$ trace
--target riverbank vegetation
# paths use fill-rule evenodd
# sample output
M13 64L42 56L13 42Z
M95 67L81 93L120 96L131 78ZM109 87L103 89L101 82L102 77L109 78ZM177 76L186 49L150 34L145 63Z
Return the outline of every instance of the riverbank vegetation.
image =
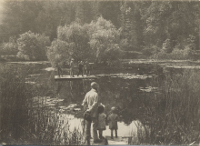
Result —
M156 81L161 89L159 95L155 95L146 100L149 102L148 106L144 107L145 109L143 120L140 122L143 124L138 125L138 137L132 139L132 144L151 144L166 145L191 144L191 143L195 144L199 144L199 106L200 82L199 71L193 71L187 70L180 74L175 74L171 75L169 74L165 74L166 79L162 82L158 82Z
M67 130L62 128L62 122L59 117L59 113L56 112L55 108L46 107L44 103L39 95L44 96L48 90L43 91L43 88L32 88L25 80L28 74L28 67L22 67L6 66L2 67L1 65L0 76L0 117L0 143L10 145L17 144L22 145L26 144L54 145L63 145L80 144L83 142L81 137L82 137L80 130L76 129L73 131ZM65 124L66 127L70 125Z
M112 2L100 1L96 2L92 1L50 1L2 1L3 10L1 10L2 21L0 27L0 40L1 45L0 50L2 57L8 60L18 59L22 58L26 60L47 60L46 52L51 52L55 45L55 43L67 42L67 45L59 45L63 50L72 53L68 60L73 57L77 60L88 58L93 55L92 60L100 60L115 60L119 58L140 58L173 59L199 59L199 27L200 21L199 16L200 4L195 1L182 1L178 2L172 1L167 2L153 1L123 1L118 1ZM57 50L57 58L63 54ZM47 38L49 38L51 43L51 47ZM33 50L27 52L25 48L30 48L27 50ZM29 43L25 41L29 38ZM119 53L119 49L123 53ZM21 38L26 36L26 39ZM123 54L121 57L119 54Z
M136 117L141 123L137 128L137 135L132 139L131 144L160 144L158 145L167 144L182 144L199 143L199 98L200 91L199 89L200 83L199 70L185 70L184 72L174 73L165 71L164 75L156 77L150 82L150 86L155 86L159 87L158 92L146 98L139 100L135 98L135 102L139 102L140 107L137 111L140 112L140 116ZM9 66L1 68L0 73L1 77L0 92L1 103L0 101L1 114L0 123L1 128L0 135L0 142L3 142L7 144L48 144L46 145L55 144L78 144L76 145L82 144L83 140L81 131L76 129L73 131L67 130L63 128L63 122L60 117L60 113L53 107L47 107L45 103L45 98L41 97L47 96L52 89L45 87L46 83L35 88L29 84L27 84L25 79L28 73L26 67L7 67ZM131 111L134 117L137 115L136 111ZM67 122L64 126L70 126Z

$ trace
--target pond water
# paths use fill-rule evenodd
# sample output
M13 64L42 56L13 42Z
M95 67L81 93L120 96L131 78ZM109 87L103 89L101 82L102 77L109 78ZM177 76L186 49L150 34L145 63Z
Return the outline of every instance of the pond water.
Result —
M161 79L162 77L163 71L162 67L158 69L158 66L153 65L142 62L142 64L136 64L134 67L134 62L130 62L128 68L108 70L101 69L97 69L92 73L98 76L98 79L87 80L65 81L55 81L54 76L56 72L49 63L45 62L46 63L18 64L17 65L28 65L32 68L27 79L26 83L34 86L38 86L42 84L47 86L48 93L47 94L49 99L47 103L50 106L55 106L61 114L62 118L65 124L66 120L70 121L70 128L79 127L81 130L81 121L83 113L80 106L83 100L85 95L90 89L90 85L93 80L98 83L100 87L99 92L99 96L101 101L105 106L105 113L107 114L113 106L117 107L120 119L119 124L119 136L130 136L131 132L136 131L137 129L135 124L142 120L143 116L143 108L146 104L145 99L156 94L159 94L159 89L156 85L151 82L153 78L159 75ZM53 103L49 103L51 98L55 98L54 102L58 99L63 99ZM104 132L105 136L111 134L107 126L107 130ZM74 108L72 105L72 110L66 107L74 103ZM167 64L169 67L168 71L171 71L171 64L169 65ZM68 70L65 70L65 74L68 74ZM11 63L11 65L16 65L16 64ZM73 110L75 108L78 110ZM162 64L163 67L163 61Z

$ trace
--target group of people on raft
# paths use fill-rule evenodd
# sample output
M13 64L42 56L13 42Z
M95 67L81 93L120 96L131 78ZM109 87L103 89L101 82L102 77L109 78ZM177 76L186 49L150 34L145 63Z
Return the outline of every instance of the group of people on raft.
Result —
M90 145L91 131L90 133L91 127L91 123L93 123L93 137L94 143L99 143L106 139L103 136L103 131L106 130L106 125L108 124L111 131L111 139L113 139L113 131L115 132L115 136L116 138L118 137L117 132L118 127L117 122L119 120L116 107L112 107L110 111L107 116L104 112L105 106L101 103L98 95L99 86L96 82L92 82L91 85L91 90L88 92L87 92L83 101L82 104L84 111L84 116L83 114L84 119L82 123L84 135L85 137L85 141L87 145ZM99 136L97 133L98 130Z
M88 76L89 74L90 76L91 66L87 60L85 62L81 61L78 62L78 72L77 76L81 75L83 76L84 74ZM69 62L70 72L70 76L73 77L74 77L76 65L75 64L74 59L71 59L70 64ZM57 62L57 66L56 64L58 75L59 77L63 75L63 73L62 69Z

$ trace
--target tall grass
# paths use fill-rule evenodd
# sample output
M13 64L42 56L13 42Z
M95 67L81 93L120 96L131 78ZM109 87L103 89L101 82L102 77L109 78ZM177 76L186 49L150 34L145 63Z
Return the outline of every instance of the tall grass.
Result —
M165 74L165 80L156 84L161 88L160 94L156 95L148 99L149 105L145 108L145 112L144 119L140 122L144 124L138 126L138 138L140 144L160 144L158 145L165 144L182 144L199 143L199 126L198 128L199 120L199 112L198 114L199 109L200 81L200 70L186 70L181 74ZM131 142L134 144L134 141Z
M45 100L42 99L41 95L46 95L45 91L50 92L41 86L46 86L45 84L38 86L41 88L36 88L31 85L25 83L28 72L27 73L28 67L18 67L5 65L0 67L0 117L0 143L13 144L24 144L51 145L82 144L82 133L77 129L71 131L68 129L62 127L71 126L67 123L63 123L59 118L61 114L55 108L51 107L51 108L45 105Z

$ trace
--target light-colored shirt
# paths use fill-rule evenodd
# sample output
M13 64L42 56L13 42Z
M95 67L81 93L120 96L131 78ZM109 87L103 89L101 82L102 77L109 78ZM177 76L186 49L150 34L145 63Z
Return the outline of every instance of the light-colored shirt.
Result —
M92 89L87 93L86 94L82 104L83 106L87 106L88 111L92 112L91 113L91 117L95 117L97 116L97 112L98 100L99 100L98 98L98 94L96 90L94 89Z
M72 60L70 63L70 68L74 68L74 62Z

